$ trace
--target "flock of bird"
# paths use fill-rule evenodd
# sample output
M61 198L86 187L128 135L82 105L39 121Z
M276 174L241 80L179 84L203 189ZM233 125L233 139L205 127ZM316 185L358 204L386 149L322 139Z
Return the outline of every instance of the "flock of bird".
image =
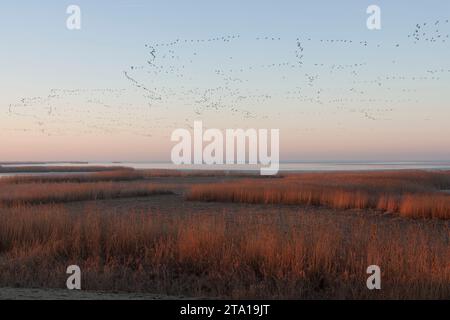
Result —
M362 120L383 121L401 105L420 103L420 85L413 84L434 83L450 79L450 67L433 64L423 65L421 70L407 73L403 70L395 71L405 51L394 51L402 46L437 43L444 45L448 40L450 27L448 19L416 24L413 32L397 42L378 43L367 40L298 37L293 39L271 35L248 37L236 34L199 39L176 39L166 42L143 44L142 61L129 65L121 70L123 87L103 89L51 89L43 96L25 97L9 105L8 116L23 120L24 129L10 128L23 131L36 130L48 135L112 133L122 132L151 137L155 129L167 129L190 126L194 120L214 118L231 120L229 126L250 124L255 120L277 121L286 117L295 117L295 111L299 115L321 116L325 114L358 114ZM393 56L388 66L366 54L366 48L387 49ZM362 51L357 61L353 60L357 49ZM327 57L325 61L320 61L320 56ZM289 113L283 112L288 105ZM379 72L373 72L374 65Z
M442 29L444 25L448 25L449 19L444 20L437 20L433 23L429 23L425 22L420 24L416 24L414 32L407 36L413 39L415 44L422 41L433 43L440 42L444 43L449 40L449 34Z

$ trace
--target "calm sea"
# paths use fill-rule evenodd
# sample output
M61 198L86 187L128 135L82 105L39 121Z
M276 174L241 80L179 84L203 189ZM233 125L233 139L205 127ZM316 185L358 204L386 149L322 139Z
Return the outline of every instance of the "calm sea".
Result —
M362 171L385 170L424 169L422 170L450 170L450 161L444 161L442 162L286 162L280 164L280 171L287 172L313 172L336 171ZM259 170L260 166L242 165L218 165L210 166L204 165L200 166L192 165L184 165L180 166L169 163L141 162L93 162L80 164L78 163L53 163L26 164L14 165L16 164L1 165L4 167L21 167L25 166L29 167L38 166L73 166L77 167L90 166L120 166L129 167L137 169L167 169L190 170L235 170L248 171ZM32 173L0 173L0 176L31 175ZM72 172L70 173L58 172L60 173L34 173L35 174L77 174Z

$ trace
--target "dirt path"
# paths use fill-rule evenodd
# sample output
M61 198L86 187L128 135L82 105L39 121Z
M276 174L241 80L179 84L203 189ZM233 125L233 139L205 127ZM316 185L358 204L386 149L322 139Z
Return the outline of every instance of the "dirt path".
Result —
M174 296L169 296L157 294L131 293L121 293L99 292L93 292L78 290L56 289L39 289L17 288L0 288L0 300L172 300L189 299L180 295L180 297Z

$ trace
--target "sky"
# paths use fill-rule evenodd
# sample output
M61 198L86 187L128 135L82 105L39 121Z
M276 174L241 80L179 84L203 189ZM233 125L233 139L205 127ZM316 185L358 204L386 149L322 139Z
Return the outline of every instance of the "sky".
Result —
M260 128L280 130L280 160L327 161L337 160L360 161L395 161L450 160L450 38L450 1L414 1L323 1L123 1L42 1L38 2L4 1L0 2L0 37L2 41L0 83L0 161L168 161L174 143L170 141L171 132L178 128L191 129L195 120L202 120L204 128L233 129ZM381 30L369 30L366 25L368 5L378 5L381 10ZM69 30L65 24L69 16L65 11L72 4L81 8L81 30Z

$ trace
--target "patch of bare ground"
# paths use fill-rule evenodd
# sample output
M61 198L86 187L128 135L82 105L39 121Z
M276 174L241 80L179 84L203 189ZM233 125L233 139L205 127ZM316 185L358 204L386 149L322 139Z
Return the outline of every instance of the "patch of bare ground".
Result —
M170 296L158 294L138 293L103 292L97 292L78 290L33 288L0 288L0 300L177 300L188 299L183 296Z

